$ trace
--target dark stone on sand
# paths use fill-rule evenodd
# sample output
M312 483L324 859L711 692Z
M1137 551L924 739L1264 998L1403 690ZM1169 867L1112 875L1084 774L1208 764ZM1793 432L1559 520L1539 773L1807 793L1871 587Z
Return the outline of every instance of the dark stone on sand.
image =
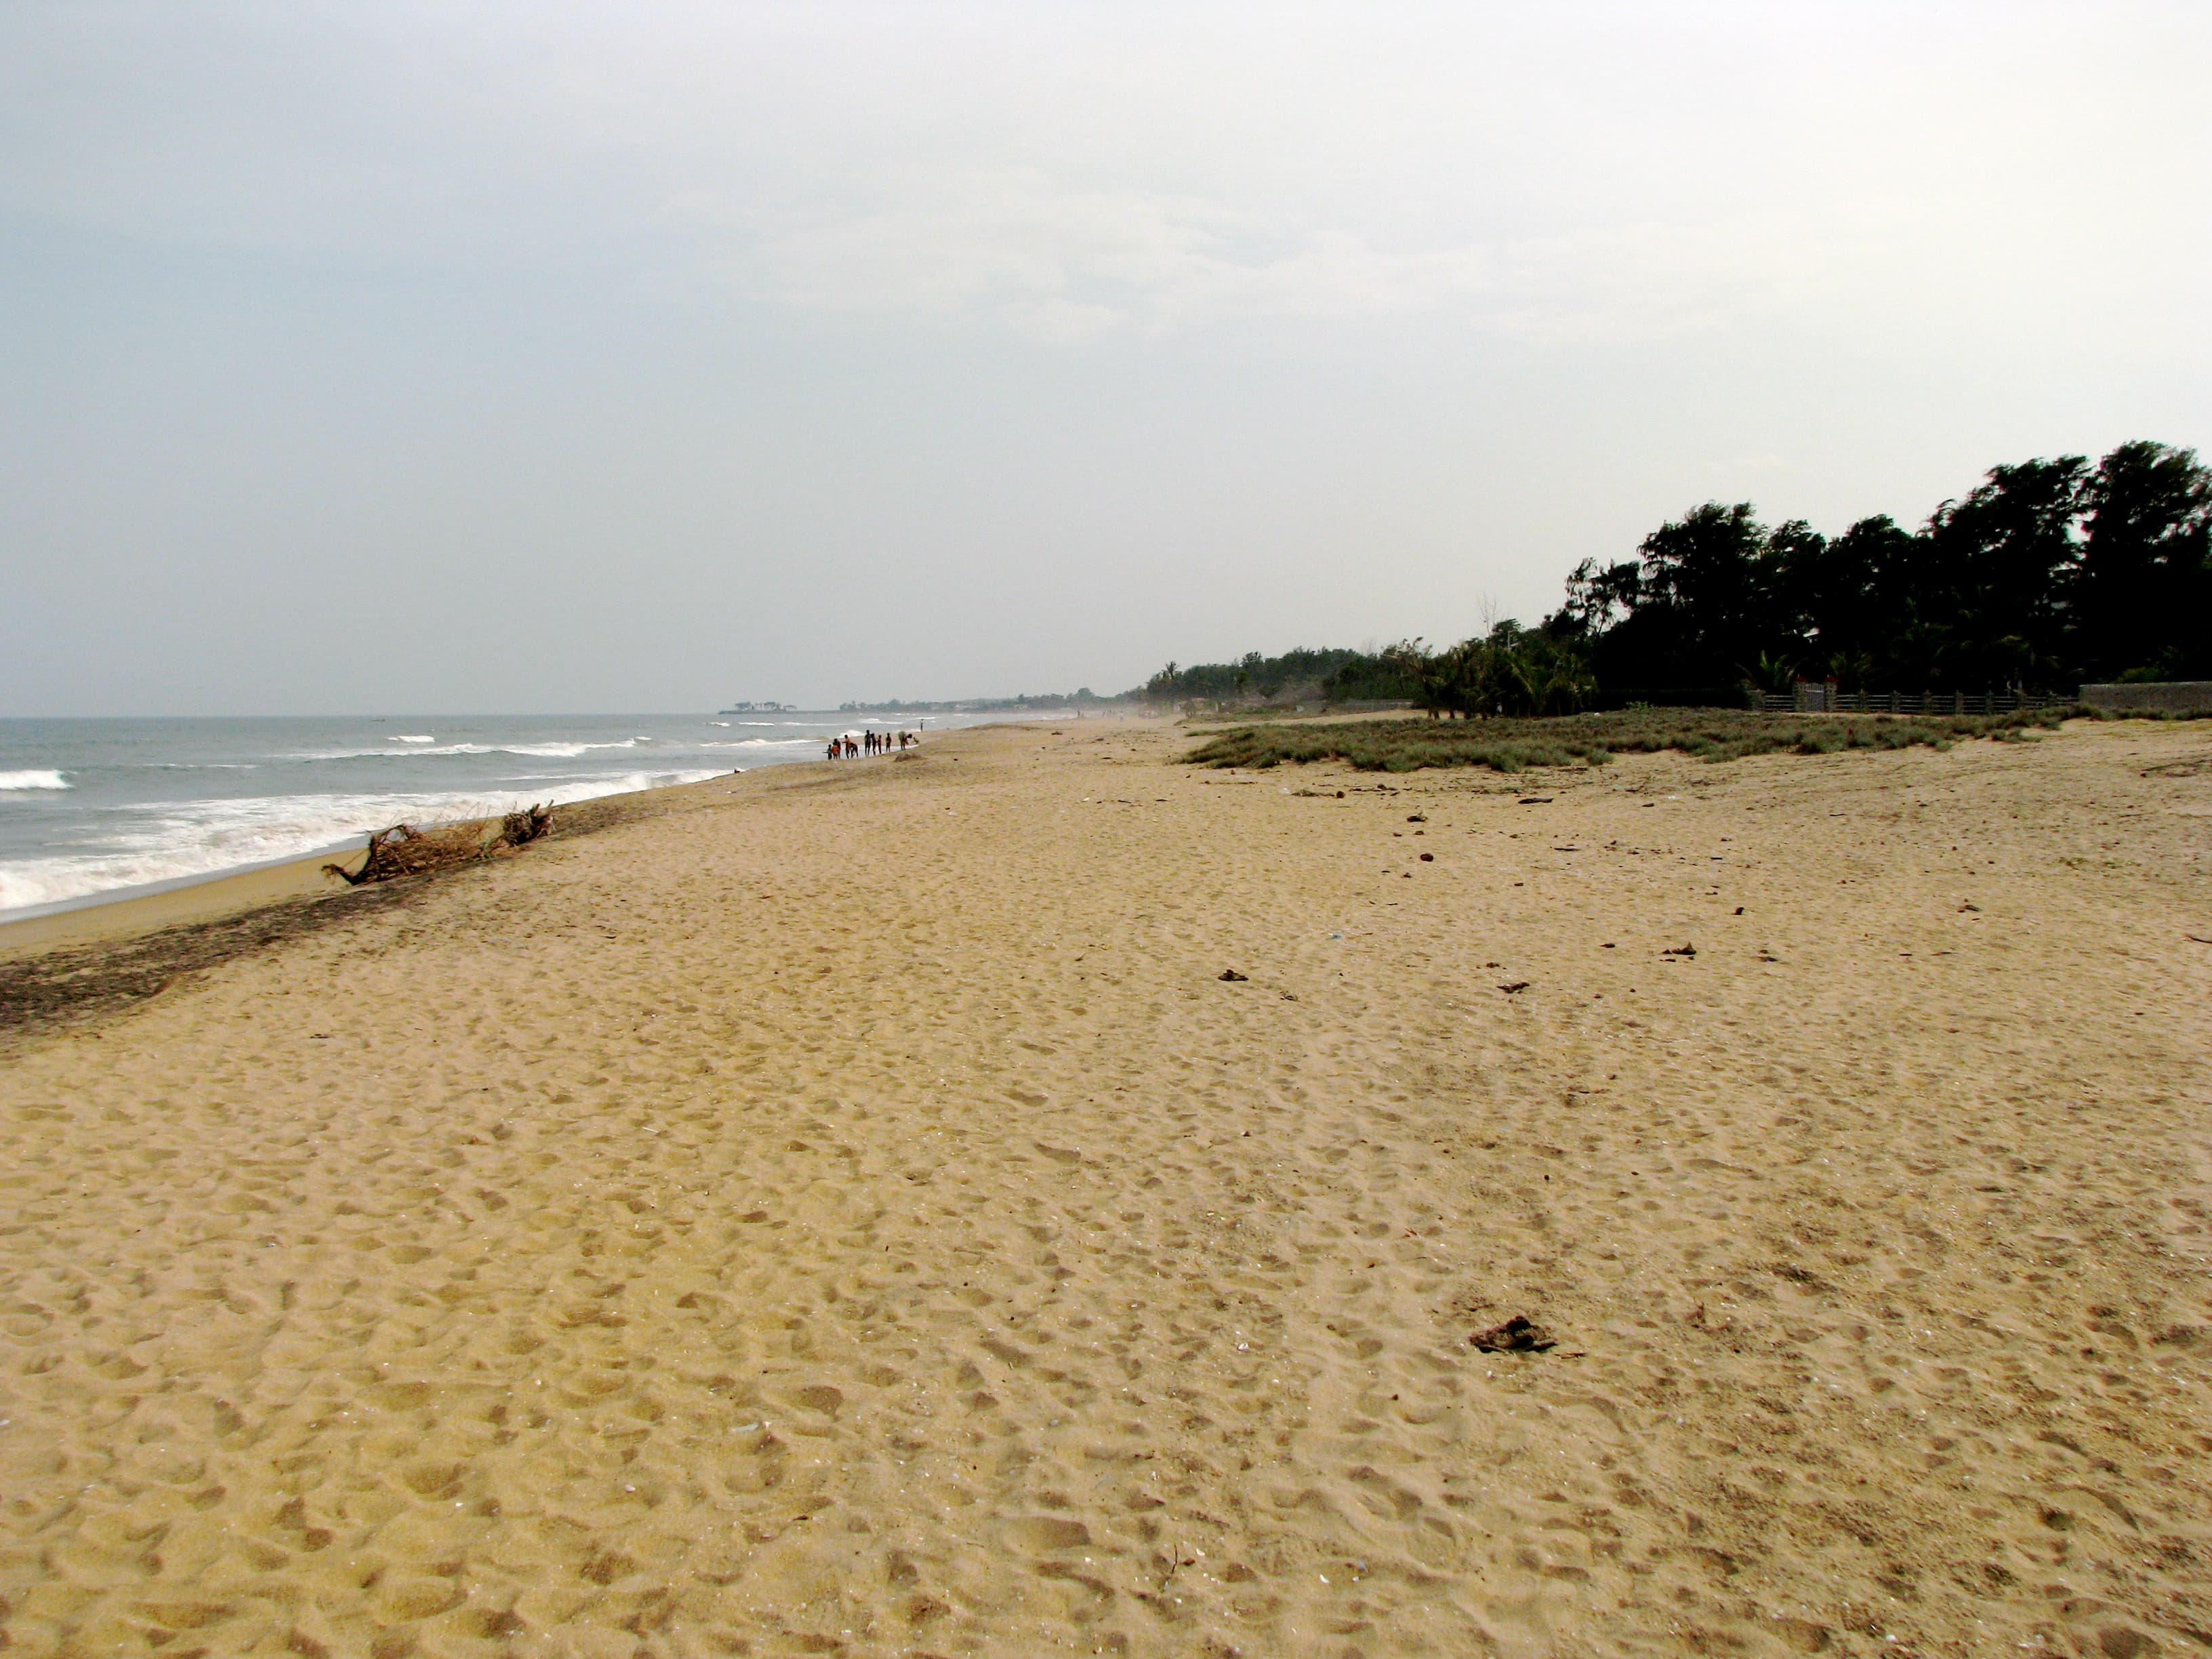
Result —
M1555 1340L1546 1329L1523 1316L1516 1315L1497 1326L1473 1334L1468 1341L1480 1351L1489 1352L1533 1352L1547 1351L1555 1346Z
M1231 969L1224 970L1218 976L1219 981L1226 982L1248 982L1249 976Z

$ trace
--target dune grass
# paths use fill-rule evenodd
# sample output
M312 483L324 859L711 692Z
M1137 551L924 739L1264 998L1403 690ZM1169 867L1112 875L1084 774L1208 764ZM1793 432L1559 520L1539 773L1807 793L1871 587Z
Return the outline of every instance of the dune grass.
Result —
M1942 750L1963 738L2018 741L2029 727L2057 727L2073 710L2048 709L1989 716L1814 716L1720 709L1647 708L1548 718L1488 718L1454 723L1414 719L1249 725L1214 733L1183 758L1191 763L1217 768L1271 768L1285 762L1339 761L1362 770L1403 772L1437 768L1486 768L1505 774L1540 767L1604 764L1618 754L1674 750L1713 763L1769 753L1823 754L1847 749L1892 750L1922 744Z

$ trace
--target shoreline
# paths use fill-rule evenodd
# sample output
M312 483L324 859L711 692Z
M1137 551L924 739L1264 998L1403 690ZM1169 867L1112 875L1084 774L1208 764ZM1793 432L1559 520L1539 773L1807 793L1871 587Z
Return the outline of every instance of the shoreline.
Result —
M321 873L326 864L359 866L364 831L319 852L173 878L144 889L125 888L30 908L29 914L0 915L0 962L36 952L139 937L167 928L229 918L265 906L307 897L342 897L353 890ZM764 763L685 783L586 797L556 805L555 840L632 817L651 816L685 799L687 792L720 789L737 779L796 769L852 766L887 757L879 756L830 763L817 758ZM1044 716L944 729L926 734L932 753L959 734L1042 725Z
M204 920L276 896L295 896L314 890L316 883L276 877L258 884L250 878L295 866L317 870L325 862L349 862L367 832L357 830L339 839L300 851L23 905L0 914L0 957L53 940L82 939L179 921ZM808 752L789 757L758 759L732 767L683 769L706 775L693 776L692 783L713 783L725 775L739 775L783 766L811 764L819 759L820 744L811 738L790 740L803 745ZM118 907L143 907L143 914L158 919L146 924L124 919L113 924L40 926L80 912L112 909ZM668 781L645 789L623 788L556 801L556 809L573 817L585 805L629 795L649 795L692 786ZM426 828L478 820L473 817L451 819L440 816L441 808L434 802L417 813L403 811L398 818ZM218 889L201 899L164 904L153 902L204 887ZM620 728L659 716L591 717ZM926 739L933 744L952 733L978 727L954 725L929 731ZM520 805L532 792L510 785L500 787ZM848 718L840 711L790 711L820 714L830 726ZM84 723L105 727L119 722L99 718ZM452 725L454 720L441 717L420 723ZM390 757L408 759L408 750L392 750ZM289 717L276 717L272 724L296 723ZM544 780L556 790L566 786L553 779ZM318 792L309 789L300 799L313 799ZM489 740L500 733L475 733ZM501 793L487 786L477 793ZM1030 716L1031 723L1048 717Z
M355 887L324 872L331 863L357 866L366 850L357 843L311 856L185 879L150 892L94 901L37 915L0 921L0 1044L35 1039L40 1031L86 1018L103 1018L165 988L180 975L199 971L387 907L411 902L428 887L517 859L543 858L548 848L620 825L697 810L743 794L836 782L894 757L776 763L682 783L590 797L557 806L550 832L525 848L489 860ZM950 732L933 737L930 752L939 756ZM957 729L959 732L1006 729L994 725Z
M339 897L354 890L323 872L331 864L357 867L365 853L363 831L314 853L173 878L143 888L117 889L30 908L31 913L0 916L0 960L35 951L141 936L171 927L207 922L286 901L319 896ZM605 818L605 803L638 799L641 814L655 810L650 798L677 795L772 768L757 766L693 781L581 798L554 807L562 833L570 822ZM491 823L489 818L455 820L453 823ZM430 820L417 827L446 828L444 821Z
M119 889L112 897L95 895L40 914L0 919L0 961L34 952L84 946L107 940L136 938L168 927L210 921L277 902L313 896L337 896L348 889L321 872L326 863L358 864L363 850L357 843L349 848L175 880L149 892Z
M2205 1289L2212 1079L2211 750L2189 728L2083 725L2036 743L1698 762L1668 753L1540 773L1360 773L1326 763L1232 775L1175 765L1192 736L1166 724L973 729L902 761L786 765L669 790L503 860L300 907L324 920L167 978L122 1013L37 1030L0 1066L0 1291L13 1311L0 1468L0 1618L27 1651L103 1650L183 1632L210 1651L619 1651L928 1654L1460 1651L2160 1651L2212 1622L2212 1572L2186 1540L2212 1505L2212 1300Z

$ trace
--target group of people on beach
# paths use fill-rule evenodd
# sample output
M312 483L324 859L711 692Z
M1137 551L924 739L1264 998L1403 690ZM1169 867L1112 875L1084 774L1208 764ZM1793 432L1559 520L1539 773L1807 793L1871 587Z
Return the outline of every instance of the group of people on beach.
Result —
M892 752L893 748L902 750L919 742L919 735L905 731L879 733L869 729L859 741L848 735L834 737L828 743L826 758L832 760Z

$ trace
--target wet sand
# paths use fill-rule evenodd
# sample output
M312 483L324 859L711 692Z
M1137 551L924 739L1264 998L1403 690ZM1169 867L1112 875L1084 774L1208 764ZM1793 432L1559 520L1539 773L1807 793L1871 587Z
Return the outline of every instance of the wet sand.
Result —
M143 936L161 929L226 920L255 909L304 898L331 896L343 891L343 884L322 873L325 864L339 861L357 871L362 854L356 848L168 886L158 891L105 902L83 904L41 915L0 921L0 962L41 951L78 948Z
M1704 764L1662 756L1559 775L1193 773L1171 728L1083 723L943 737L915 758L776 769L686 791L686 809L548 844L182 977L131 1012L17 1038L0 1060L0 1625L12 1654L1137 1655L2193 1653L2212 1645L2212 727L2081 725L2039 743ZM1484 1353L1469 1336L1521 1314L1557 1339L1547 1352Z

